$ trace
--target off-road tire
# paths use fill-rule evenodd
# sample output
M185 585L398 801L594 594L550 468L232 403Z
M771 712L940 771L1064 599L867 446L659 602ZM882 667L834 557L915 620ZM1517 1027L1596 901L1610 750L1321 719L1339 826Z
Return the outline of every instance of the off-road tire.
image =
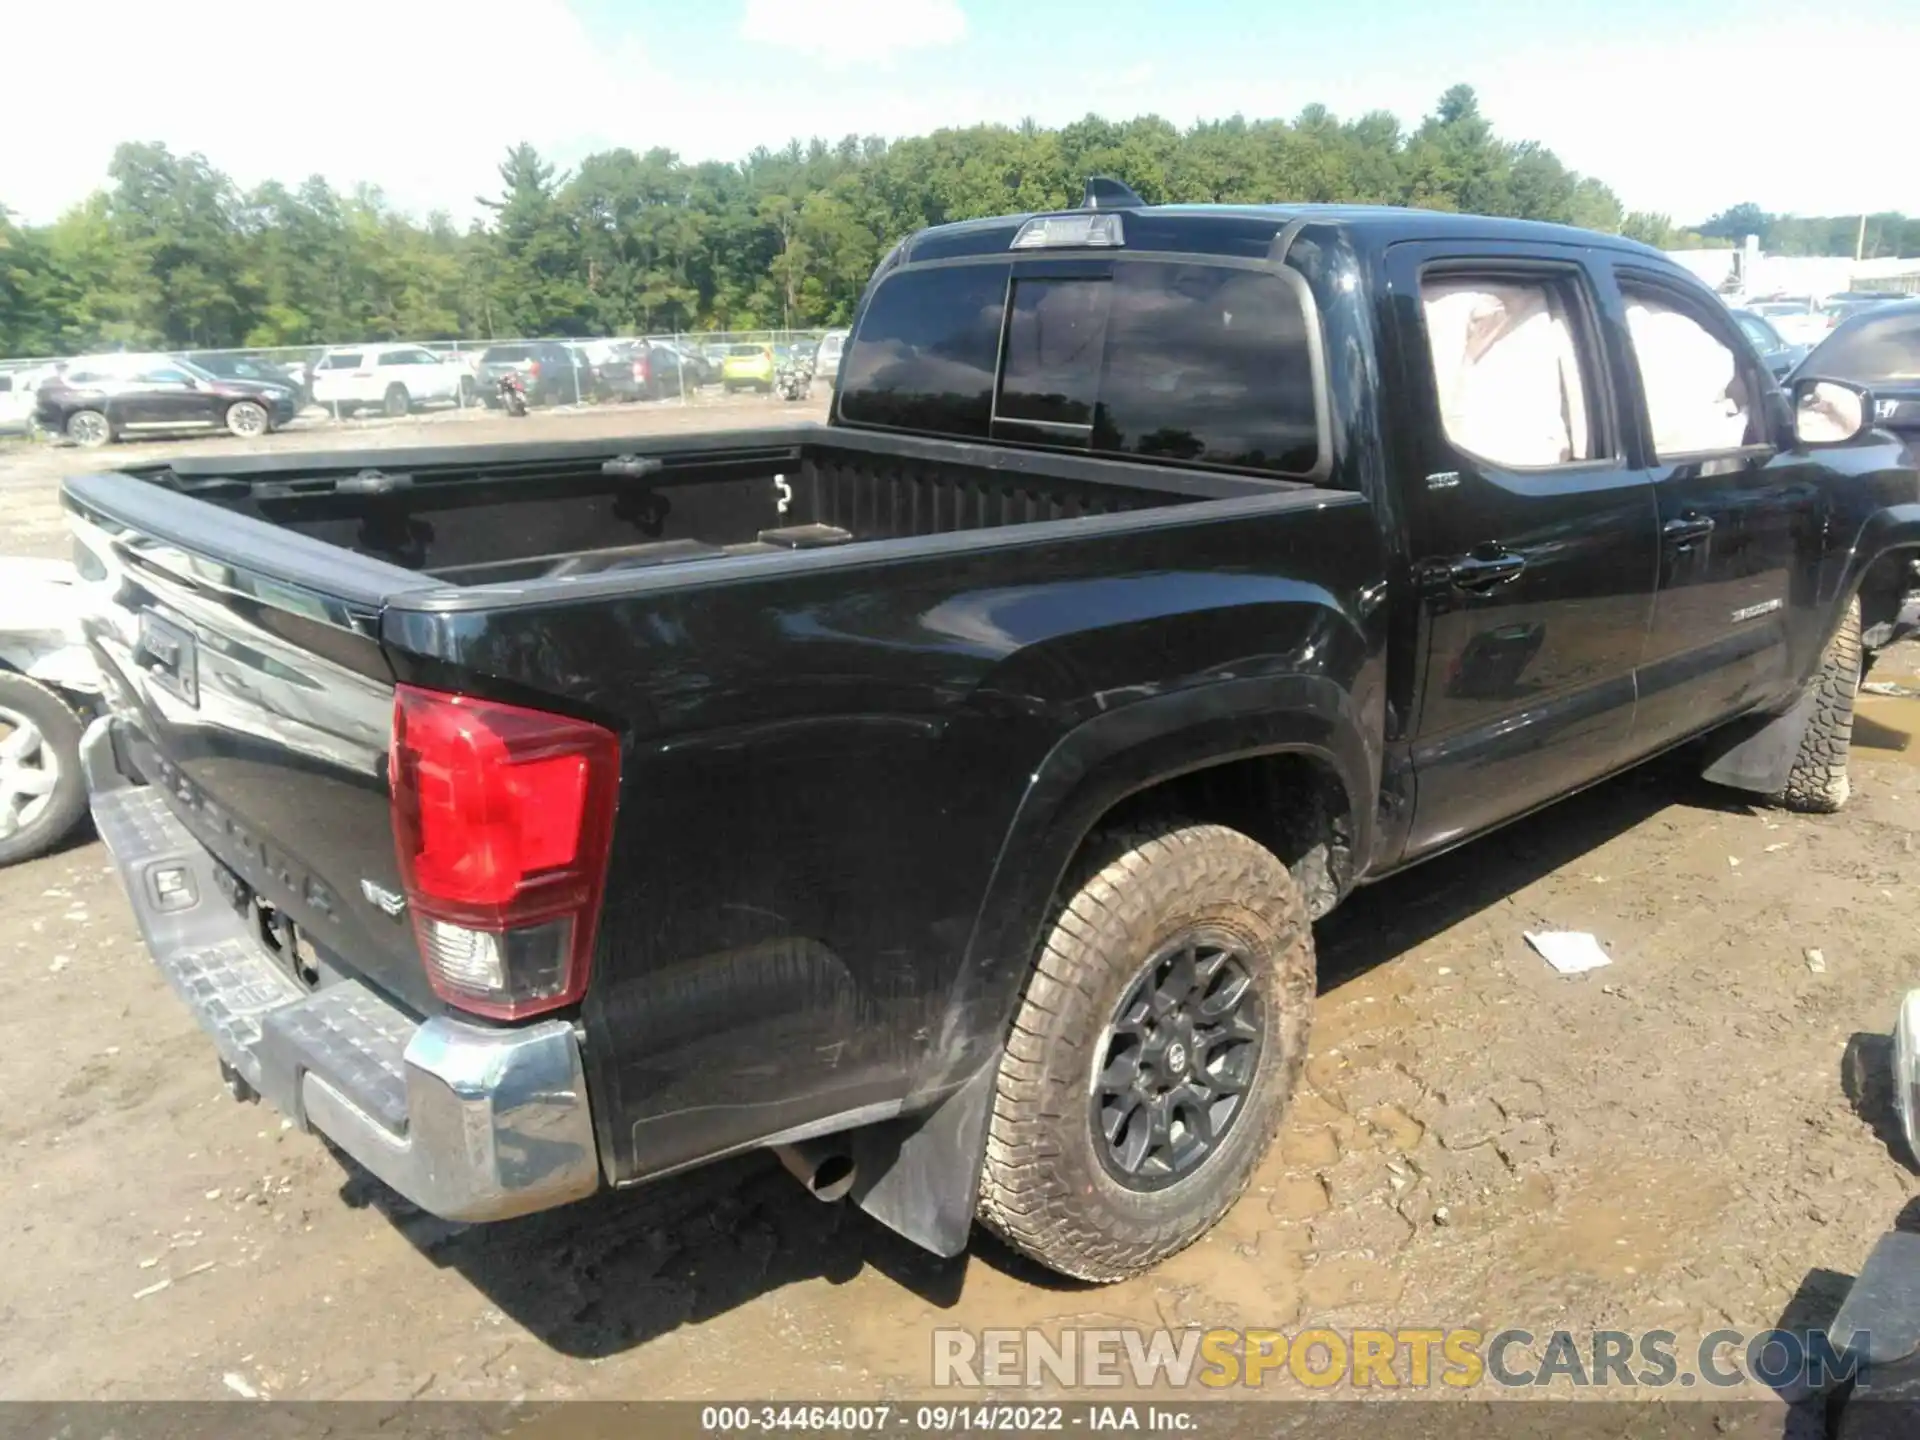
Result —
M63 842L86 812L87 792L79 754L83 727L79 716L58 694L18 673L0 672L0 708L22 716L38 731L42 746L53 752L58 772L47 802L33 819L8 835L0 835L0 867L43 855Z
M1786 808L1809 813L1839 812L1850 796L1848 765L1855 699L1862 673L1860 604L1857 597L1850 601L1838 628L1828 644L1810 686L1813 693L1813 709L1785 786L1773 799Z
M1308 907L1284 864L1256 841L1223 826L1171 820L1104 831L1090 841L1061 894L1011 1030L998 1075L982 1172L978 1216L986 1227L1021 1252L1056 1272L1089 1281L1114 1282L1144 1271L1205 1235L1236 1201L1269 1147L1304 1064L1315 989L1315 959ZM1112 1177L1096 1150L1091 1108L1095 1066L1102 1062L1109 1023L1148 960L1181 933L1202 926L1233 935L1244 944L1264 1013L1263 1043L1242 1108L1215 1149L1188 1175L1159 1190L1133 1190Z

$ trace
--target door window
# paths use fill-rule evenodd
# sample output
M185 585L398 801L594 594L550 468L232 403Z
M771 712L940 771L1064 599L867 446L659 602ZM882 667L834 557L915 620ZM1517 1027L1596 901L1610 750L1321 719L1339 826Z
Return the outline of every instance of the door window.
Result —
M185 386L191 384L191 377L184 371L175 367L155 366L142 369L134 378L137 383L152 385Z
M1473 276L1450 271L1422 278L1421 292L1442 422L1447 438L1462 451L1502 467L1537 468L1586 462L1599 456L1593 397L1574 320L1572 281L1562 276Z
M1629 335L1641 381L1654 451L1659 460L1737 450L1762 438L1759 410L1760 387L1731 344L1702 321L1683 300L1663 290L1622 281Z

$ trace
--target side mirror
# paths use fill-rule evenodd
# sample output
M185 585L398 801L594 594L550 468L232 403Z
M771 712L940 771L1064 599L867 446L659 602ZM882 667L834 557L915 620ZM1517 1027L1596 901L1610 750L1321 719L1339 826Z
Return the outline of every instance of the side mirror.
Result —
M1862 387L1838 380L1808 378L1796 381L1792 388L1795 439L1802 445L1828 445L1844 443L1855 438L1869 426L1873 412L1871 393Z

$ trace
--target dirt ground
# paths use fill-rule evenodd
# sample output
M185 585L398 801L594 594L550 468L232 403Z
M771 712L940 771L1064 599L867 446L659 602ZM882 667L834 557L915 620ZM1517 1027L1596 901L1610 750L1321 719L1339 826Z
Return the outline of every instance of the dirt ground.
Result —
M1662 761L1357 896L1320 929L1322 994L1306 1081L1276 1150L1241 1203L1211 1237L1138 1281L1098 1290L1052 1282L981 1237L964 1261L933 1261L849 1209L819 1205L761 1156L515 1223L464 1229L415 1212L265 1108L235 1106L219 1085L211 1050L145 957L103 849L93 840L0 874L0 1214L0 1398L214 1398L247 1391L278 1398L900 1398L929 1393L934 1326L1527 1327L1754 1331L1826 1321L1873 1241L1920 1195L1920 1184L1891 1151L1885 1041L1902 991L1919 982L1920 697L1863 695L1850 809L1830 819L1756 809ZM385 443L760 422L797 413L761 401L592 414L367 424L274 436L268 446ZM8 552L63 554L54 478L107 457L21 447L0 451L0 526ZM1525 930L1591 930L1614 959L1609 969L1562 979L1525 946ZM1886 658L1873 680L1920 693L1920 651Z

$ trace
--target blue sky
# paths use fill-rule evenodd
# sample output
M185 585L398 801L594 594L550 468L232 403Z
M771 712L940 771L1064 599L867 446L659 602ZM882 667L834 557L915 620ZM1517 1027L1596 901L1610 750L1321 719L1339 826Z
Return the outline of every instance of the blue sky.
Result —
M1543 141L1571 165L1608 181L1628 205L1694 221L1743 199L1795 214L1894 209L1920 214L1920 166L1911 162L1913 76L1920 73L1920 3L1858 0L1828 22L1811 5L1763 0L1560 0L1549 9L1512 0L1376 0L1367 4L1047 0L328 0L325 25L303 4L259 6L245 26L181 26L168 6L128 7L78 103L72 77L51 66L9 75L17 114L54 116L61 144L0 144L0 204L45 221L99 182L115 141L139 138L202 151L243 183L322 172L340 186L373 182L406 208L471 214L503 147L524 137L565 162L607 145L666 146L694 159L731 158L802 135L911 134L948 124L1156 112L1180 124L1233 114L1290 116L1317 100L1344 117L1384 107L1412 126L1449 84L1470 82L1503 135ZM22 54L59 53L62 11L36 4L8 17L8 36ZM268 65L273 96L236 107L232 79Z

